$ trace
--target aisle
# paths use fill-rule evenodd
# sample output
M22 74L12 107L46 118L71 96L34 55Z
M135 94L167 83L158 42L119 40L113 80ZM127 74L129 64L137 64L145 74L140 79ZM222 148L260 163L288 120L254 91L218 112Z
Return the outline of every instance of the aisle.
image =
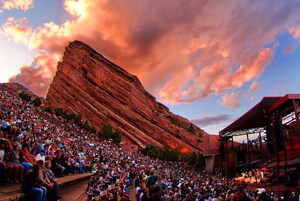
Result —
M86 201L85 191L87 187L88 181L89 180L82 180L84 181L79 181L72 183L68 184L61 189L60 193L63 198L61 201Z

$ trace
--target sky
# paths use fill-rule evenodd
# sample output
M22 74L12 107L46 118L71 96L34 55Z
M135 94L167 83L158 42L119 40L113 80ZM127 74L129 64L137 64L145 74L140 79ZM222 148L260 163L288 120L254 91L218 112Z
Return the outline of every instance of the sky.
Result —
M283 96L289 93L300 93L300 0L223 0L166 0L162 1L144 0L28 0L0 0L0 82L19 82L40 96L45 96L56 71L57 62L62 59L64 48L70 41L79 40L88 44L104 56L128 71L138 76L145 88L174 113L189 119L210 134L216 134L255 105L265 96Z

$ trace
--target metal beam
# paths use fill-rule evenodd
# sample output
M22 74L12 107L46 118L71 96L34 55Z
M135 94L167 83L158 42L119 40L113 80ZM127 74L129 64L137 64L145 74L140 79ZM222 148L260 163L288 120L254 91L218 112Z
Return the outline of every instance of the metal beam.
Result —
M239 136L252 134L259 133L265 131L265 128L263 127L259 127L257 128L252 128L241 130L233 131L222 133L220 131L220 136L223 137L230 137Z

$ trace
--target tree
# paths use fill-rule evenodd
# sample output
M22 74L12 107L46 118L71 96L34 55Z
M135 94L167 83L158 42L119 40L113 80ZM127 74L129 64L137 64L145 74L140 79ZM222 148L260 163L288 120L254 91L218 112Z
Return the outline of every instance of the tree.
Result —
M31 97L27 94L23 92L22 91L19 95L20 98L25 101L30 102L31 101Z
M198 153L197 156L196 163L195 161L195 166L199 168L200 167L206 166L205 165L205 160L203 154Z
M191 165L195 165L195 163L197 159L197 154L194 152L193 152L190 157L189 164Z
M91 126L89 131L93 133L96 133L96 128L93 126Z
M65 113L64 112L63 108L56 108L54 109L55 115L60 116L61 116Z
M74 118L75 123L80 126L81 126L82 122L82 116L83 115L79 114Z
M178 149L171 149L169 155L169 160L172 161L178 161L179 156L179 152Z
M186 154L182 154L184 155L181 155L181 161L186 162L190 162L191 156Z
M83 129L87 130L85 131L90 131L90 126L88 122L86 121L85 121L82 127L83 127Z
M37 107L41 106L42 102L40 98L38 97L36 98L32 101L33 105Z
M52 112L53 112L51 107L42 107L42 111L43 109L44 111L52 114Z
M157 146L153 144L149 143L146 145L146 148L144 152L146 155L154 157L160 157L161 155L161 153L159 151Z
M116 131L111 134L111 138L112 138L114 142L119 143L121 142L122 137L119 130L117 129Z
M112 132L112 126L109 124L105 125L104 125L101 131L99 131L99 137L110 138L111 138Z
M67 119L70 120L75 120L77 116L74 112L70 112L67 116Z

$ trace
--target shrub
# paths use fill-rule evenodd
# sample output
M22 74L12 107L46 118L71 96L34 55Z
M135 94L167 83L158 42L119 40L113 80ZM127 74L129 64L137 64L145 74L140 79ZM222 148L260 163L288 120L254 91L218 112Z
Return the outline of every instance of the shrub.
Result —
M119 143L121 142L122 137L119 130L117 130L111 134L111 138L112 138L114 142Z
M82 122L82 116L83 115L79 114L75 116L77 117L74 118L74 121L77 125L81 126Z
M64 108L56 108L54 109L55 115L60 116L61 116L66 112L62 109Z
M67 116L67 119L70 120L75 120L77 116L74 112L70 112Z
M154 157L161 157L161 153L156 145L152 144L153 143L149 143L145 146L147 147L142 151L143 154Z
M112 132L112 126L109 124L105 125L104 125L101 131L99 131L99 137L110 138L111 138Z
M25 101L30 102L31 101L31 97L27 94L23 92L22 91L19 95L20 98Z
M36 98L32 101L33 105L37 107L41 106L42 102L40 98L38 97Z
M52 112L53 112L51 107L43 107L40 109L44 110L44 111L52 114Z

